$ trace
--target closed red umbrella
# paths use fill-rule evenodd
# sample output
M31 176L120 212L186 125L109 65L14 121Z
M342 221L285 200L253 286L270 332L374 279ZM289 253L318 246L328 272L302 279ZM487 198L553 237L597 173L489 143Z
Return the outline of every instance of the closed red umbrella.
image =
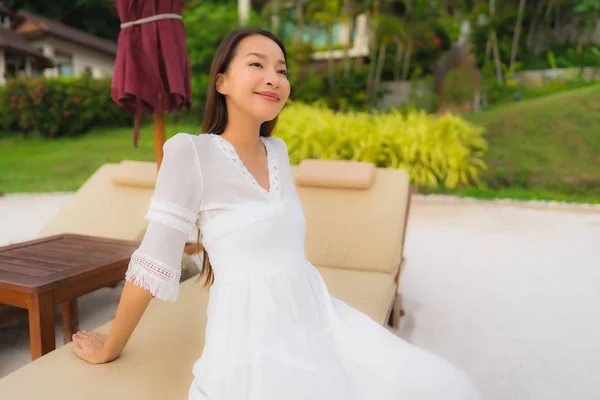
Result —
M135 115L134 144L137 148L140 121L144 112L152 114L154 118L154 125L156 156L159 166L162 160L162 147L165 141L164 114L177 110L189 109L191 105L191 86L189 57L186 46L184 27L181 17L184 4L184 0L114 0L121 22L121 30L118 40L118 50L112 80L111 96L116 103Z

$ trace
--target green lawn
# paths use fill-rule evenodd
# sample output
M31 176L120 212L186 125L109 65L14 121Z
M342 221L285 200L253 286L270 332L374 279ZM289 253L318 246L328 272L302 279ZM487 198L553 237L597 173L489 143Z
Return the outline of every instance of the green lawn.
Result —
M600 84L590 87L568 91L536 99L524 101L499 107L467 116L470 120L485 127L487 139L489 143L489 155L485 158L490 168L485 177L491 189L475 193L471 190L465 194L481 197L494 197L496 193L501 197L550 199L600 203Z
M29 192L75 191L102 164L126 159L147 161L154 159L153 129L152 125L144 125L141 130L138 149L133 147L133 127L104 128L94 129L85 135L75 138L62 138L51 140L36 138L25 139L16 133L0 137L0 190L6 193ZM187 122L177 124L171 123L167 125L167 137L171 136L178 132L199 132L201 125Z

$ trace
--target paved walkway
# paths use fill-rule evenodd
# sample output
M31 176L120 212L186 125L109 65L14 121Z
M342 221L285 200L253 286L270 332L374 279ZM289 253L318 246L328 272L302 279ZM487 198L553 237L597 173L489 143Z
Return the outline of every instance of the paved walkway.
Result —
M399 334L406 340L440 354L468 372L482 389L485 399L499 400L514 399L551 400L600 399L600 347L597 339L600 335L600 212L597 207L546 207L539 209L536 204L531 205L469 201L436 197L416 197L411 212L406 247L407 267L401 281L407 314ZM31 196L25 195L0 197L0 245L30 238L70 199L70 194ZM27 325L23 322L0 330L0 377L26 364L29 358ZM101 290L83 297L80 302L81 328L89 330L113 318L120 292L118 288Z

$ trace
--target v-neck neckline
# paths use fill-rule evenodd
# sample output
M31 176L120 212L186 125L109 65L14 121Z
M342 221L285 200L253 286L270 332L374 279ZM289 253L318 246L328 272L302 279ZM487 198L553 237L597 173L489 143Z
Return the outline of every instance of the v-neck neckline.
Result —
M275 162L273 158L272 151L266 139L261 136L259 138L265 149L267 160L267 169L269 188L267 189L261 185L253 174L248 169L241 159L232 143L218 134L209 134L224 152L226 153L233 162L240 173L255 186L259 188L262 192L268 196L278 195L275 192L277 185L276 179L277 175L275 166Z

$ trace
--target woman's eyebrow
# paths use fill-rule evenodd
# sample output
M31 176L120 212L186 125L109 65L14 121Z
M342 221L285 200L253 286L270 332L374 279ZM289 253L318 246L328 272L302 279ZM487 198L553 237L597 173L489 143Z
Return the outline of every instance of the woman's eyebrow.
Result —
M254 52L251 52L247 54L246 57L251 56L256 56L262 59L266 60L267 58L267 56L266 55ZM286 63L283 59L279 59L278 62L278 64L282 64L286 65Z

